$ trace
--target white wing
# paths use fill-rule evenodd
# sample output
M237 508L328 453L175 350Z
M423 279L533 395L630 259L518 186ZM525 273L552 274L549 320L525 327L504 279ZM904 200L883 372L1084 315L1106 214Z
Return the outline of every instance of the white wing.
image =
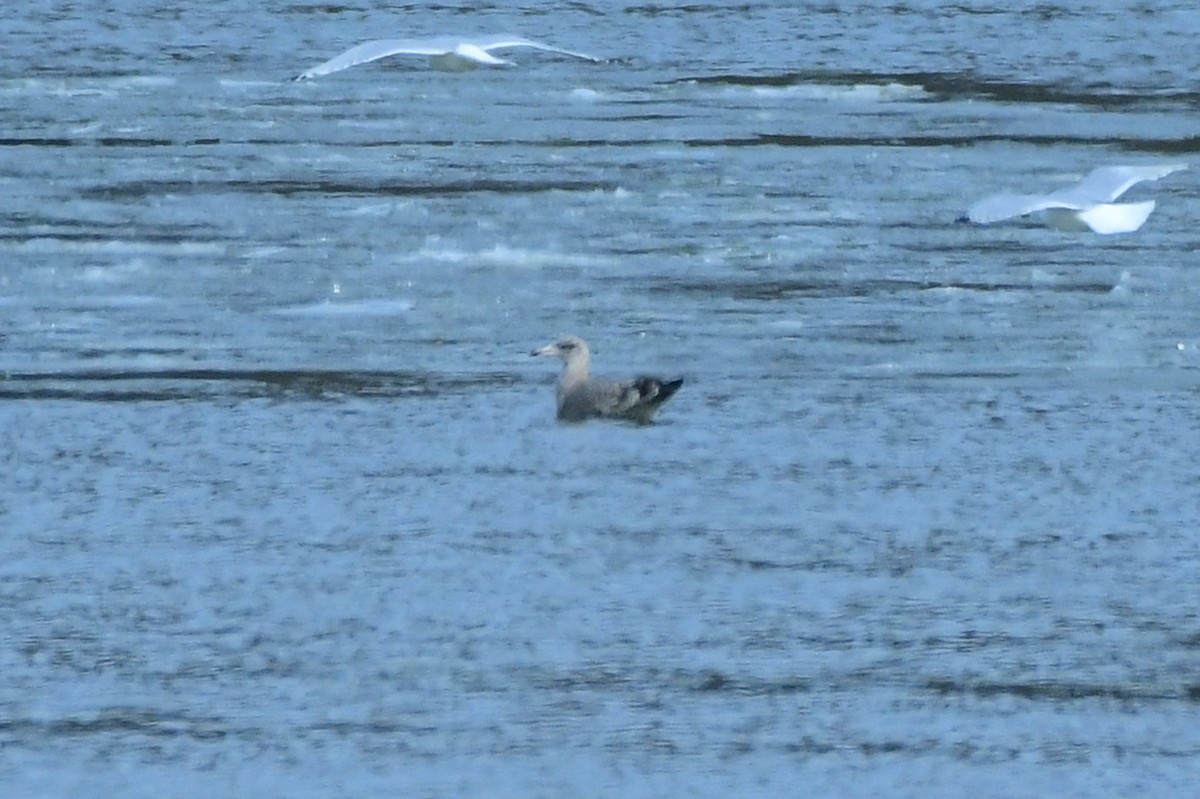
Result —
M579 52L564 49L516 36L506 35L483 37L465 40L468 44L472 44L486 51L516 47L525 47L568 56L594 62L602 62L604 59Z
M972 223L987 224L1052 208L1062 208L1072 210L1080 210L1083 206L1076 203L1065 202L1054 195L1026 195L1006 193L1002 193L989 196L975 203L968 209L967 217Z
M356 46L310 69L298 76L296 80L305 80L329 74L361 64L400 54L437 56L454 55L480 63L491 64L508 63L487 55L488 51L516 47L526 47L596 62L603 61L597 57L548 45L511 35L466 38L446 36L413 39L372 40Z
M1139 166L1111 166L1097 168L1090 173L1077 185L1055 191L1050 196L1064 202L1076 203L1084 207L1096 204L1112 202L1133 186L1140 182L1157 180L1172 173L1186 169L1187 163Z
M298 76L297 81L314 78L394 55L404 54L438 56L453 52L461 43L460 39L449 37L438 37L426 39L408 39L374 40L356 46L310 69Z

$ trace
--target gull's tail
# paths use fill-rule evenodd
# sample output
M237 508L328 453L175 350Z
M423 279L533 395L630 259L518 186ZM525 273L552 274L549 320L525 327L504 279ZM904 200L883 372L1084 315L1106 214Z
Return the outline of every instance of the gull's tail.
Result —
M647 406L655 409L671 398L681 387L684 382L682 378L666 381L650 377L640 377L635 379L634 384Z

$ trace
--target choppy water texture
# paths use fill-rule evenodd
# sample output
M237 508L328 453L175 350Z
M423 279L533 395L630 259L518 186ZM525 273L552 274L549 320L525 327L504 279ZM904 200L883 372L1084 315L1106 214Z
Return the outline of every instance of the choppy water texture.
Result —
M1030 3L478 4L394 7L385 2L150 3L18 4L4 13L0 89L0 444L0 784L8 797L411 796L1181 796L1193 791L1200 740L1198 357L1197 168L1129 193L1160 204L1141 232L1112 238L1055 233L1027 220L989 228L954 224L970 202L998 189L1050 190L1101 164L1196 160L1200 22L1192 3ZM527 353L564 332L589 338L599 371L679 374L688 381L652 427L554 424L552 366ZM505 30L614 59L599 65L516 51L517 67L448 75L402 58L299 84L288 79L364 38Z

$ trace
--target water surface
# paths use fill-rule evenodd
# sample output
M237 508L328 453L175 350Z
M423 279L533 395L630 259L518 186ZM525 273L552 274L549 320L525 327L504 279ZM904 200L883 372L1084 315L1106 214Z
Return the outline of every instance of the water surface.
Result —
M14 796L674 796L1183 795L1194 780L1198 654L1197 305L1194 171L1134 190L1159 205L1142 231L1122 237L1066 236L1025 220L987 228L954 224L970 201L998 189L1052 189L1101 164L1196 160L1198 28L1191 6L1007 4L681 4L421 6L268 4L252 9L133 2L119 8L23 8L0 22L10 53L0 67L0 185L7 209L0 224L0 414L5 466L0 483L0 780ZM568 331L589 338L600 372L654 371L688 381L651 428L553 423L553 369L528 351ZM368 37L506 30L614 59L599 65L516 51L516 68L448 75L400 58L297 84L290 77Z

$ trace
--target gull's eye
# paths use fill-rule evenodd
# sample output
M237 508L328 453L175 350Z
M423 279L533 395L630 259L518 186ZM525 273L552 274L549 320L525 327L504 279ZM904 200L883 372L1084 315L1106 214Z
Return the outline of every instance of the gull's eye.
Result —
M570 350L575 349L576 345L574 342L567 341L559 343L559 348L566 350Z

